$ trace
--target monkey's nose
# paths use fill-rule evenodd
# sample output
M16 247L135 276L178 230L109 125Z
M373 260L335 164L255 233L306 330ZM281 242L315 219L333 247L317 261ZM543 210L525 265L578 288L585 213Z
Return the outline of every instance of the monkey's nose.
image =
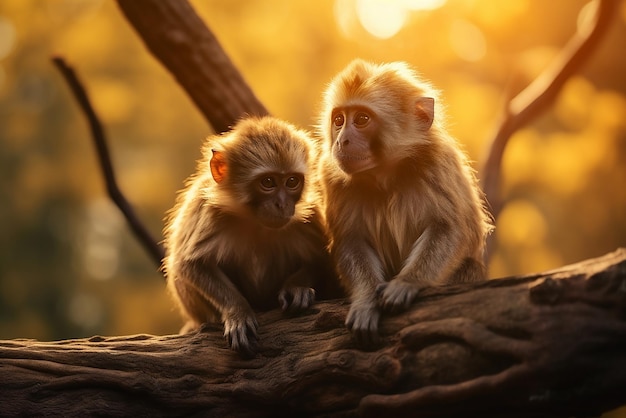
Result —
M337 145L341 150L341 148L349 145L350 143L349 139L338 139L337 141Z

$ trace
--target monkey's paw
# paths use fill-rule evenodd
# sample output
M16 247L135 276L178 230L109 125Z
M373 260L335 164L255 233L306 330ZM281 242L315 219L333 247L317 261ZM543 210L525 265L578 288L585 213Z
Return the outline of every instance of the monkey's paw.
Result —
M386 282L379 285L376 290L381 308L386 311L395 313L407 310L415 299L420 289L415 285L399 279L395 279L388 282Z
M352 303L352 304L348 313L345 324L352 334L357 344L361 346L373 345L378 343L378 325L380 317L379 309L375 305L367 304Z
M232 350L236 351L245 357L254 357L254 356L258 350L258 324L254 315L250 314L251 315L234 315L228 318L224 322L224 335L227 340L229 345Z
M283 288L279 293L278 298L282 311L296 312L308 309L313 303L315 299L315 292L312 288L297 286Z

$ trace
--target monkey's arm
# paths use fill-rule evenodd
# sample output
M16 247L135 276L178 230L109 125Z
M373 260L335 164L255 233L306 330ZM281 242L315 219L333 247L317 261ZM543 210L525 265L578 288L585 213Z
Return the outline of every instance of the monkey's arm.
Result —
M435 284L441 284L460 264L462 259L464 240L461 228L457 228L442 220L438 220L430 223L415 243L400 272L395 278L379 287L380 301L382 308L389 311L402 311L407 309L413 301L421 288Z
M376 299L376 288L384 282L384 273L381 261L376 253L363 237L353 237L343 239L337 243L334 249L338 270L342 279L350 290L351 304L346 321L346 325L360 345L373 343L377 339L380 314Z
M181 267L181 276L184 283L190 286L218 311L224 325L224 334L231 348L244 354L252 355L256 351L258 340L258 324L252 309L247 301L223 271L218 267L199 259L183 261ZM194 301L183 301L189 311ZM198 318L197 312L194 319L204 323L205 318ZM182 298L181 291L178 295Z

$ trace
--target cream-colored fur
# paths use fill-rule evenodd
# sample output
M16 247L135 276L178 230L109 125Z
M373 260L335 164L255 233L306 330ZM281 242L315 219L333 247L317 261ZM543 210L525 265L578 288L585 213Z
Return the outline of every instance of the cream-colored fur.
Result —
M168 283L168 288L186 321L183 332L195 329L205 322L223 322L226 336L233 349L249 354L255 351L257 327L254 311L279 307L292 310L307 309L313 301L315 293L312 288L322 280L332 280L327 244L318 208L319 194L314 167L316 156L312 151L313 146L311 136L287 123L271 117L242 119L229 133L208 138L204 148L204 157L180 194L175 206L168 215L165 231L166 257L163 264ZM275 178L302 178L302 195L288 197L294 212L288 219L278 207L286 205L259 191L263 176ZM265 213L275 211L286 223L276 227L261 222L258 215L262 203ZM212 172L212 160L218 154L220 163L217 175Z
M324 107L319 126L324 139L324 153L321 168L325 213L330 235L330 246L341 280L351 295L352 305L347 322L354 332L367 336L376 332L380 306L394 310L407 308L422 286L483 279L485 274L482 259L486 236L492 229L491 219L485 208L474 172L455 140L447 134L437 93L429 84L423 81L404 63L373 64L357 59L334 78L324 96ZM335 142L331 117L334 110L356 105L371 112L379 127L377 137L370 140L377 141L376 167L363 172L349 174L341 170L333 155ZM434 98L434 121L416 114L416 105L425 97ZM375 296L378 288L380 300Z

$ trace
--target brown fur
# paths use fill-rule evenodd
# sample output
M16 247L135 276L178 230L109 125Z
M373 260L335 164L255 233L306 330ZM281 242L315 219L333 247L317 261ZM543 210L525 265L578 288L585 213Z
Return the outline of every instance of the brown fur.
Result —
M342 282L351 295L352 305L346 322L358 339L375 339L381 307L394 311L408 308L422 286L480 280L486 275L482 259L486 236L492 229L491 219L484 206L474 173L455 140L447 135L436 91L402 63L375 65L357 59L334 78L326 92L320 127L325 140L325 152L321 166L326 216L331 240L331 249ZM338 164L334 148L338 147L337 132L331 121L334 111L351 107L369 109L376 127L370 146L375 164L373 168L351 174L343 171ZM434 120L430 115L426 97L434 98ZM420 103L426 103L423 110Z
M209 137L204 148L204 157L199 163L196 174L192 175L168 217L165 232L167 255L163 264L170 291L186 321L183 332L193 330L206 322L223 322L226 336L232 348L246 354L253 354L256 348L257 325L254 311L280 307L296 311L308 308L315 298L312 288L318 278L332 279L329 256L326 251L327 244L316 204L319 199L314 174L309 168L314 164L310 138L307 134L280 120L267 117L244 119L226 135ZM284 226L275 228L264 225L256 216L253 188L258 186L258 178L266 173L293 173L304 177L304 185L292 216Z

